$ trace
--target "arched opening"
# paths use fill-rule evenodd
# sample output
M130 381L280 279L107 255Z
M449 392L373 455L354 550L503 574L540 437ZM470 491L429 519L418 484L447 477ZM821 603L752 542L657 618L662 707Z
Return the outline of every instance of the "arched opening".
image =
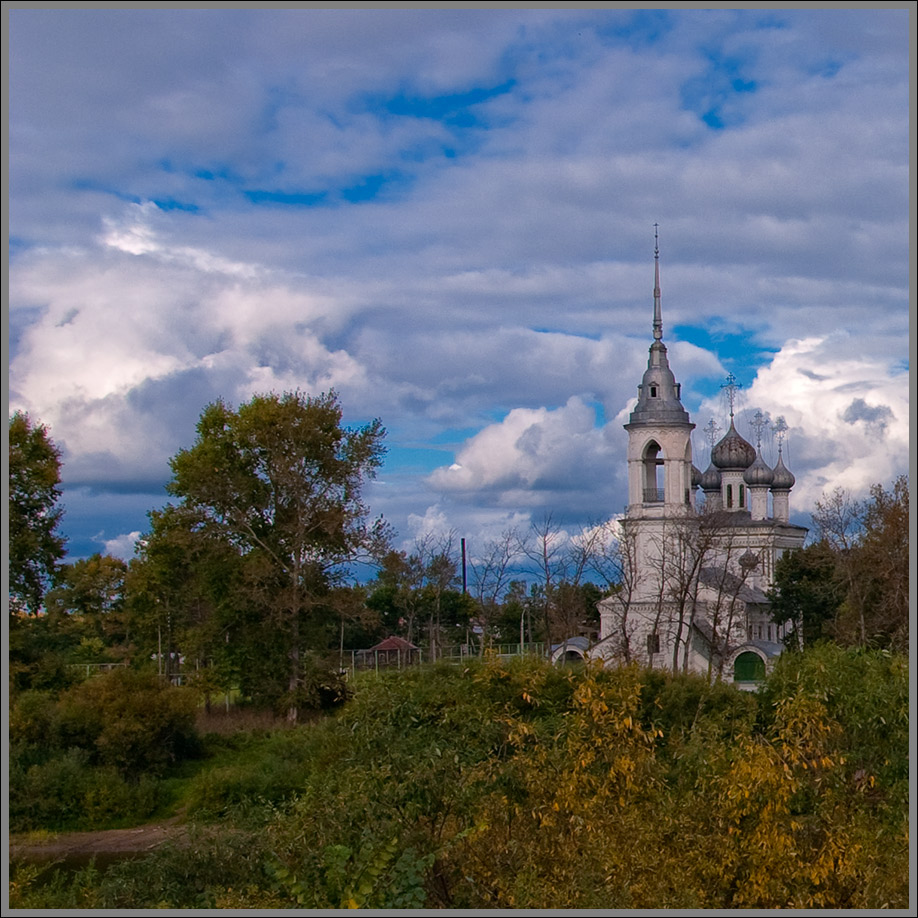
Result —
M756 653L752 651L747 651L738 655L734 662L734 681L739 682L758 682L764 680L765 676L765 664L762 658Z
M643 494L643 502L663 502L665 497L663 480L664 460L661 447L654 441L650 441L645 448L643 462L644 471Z

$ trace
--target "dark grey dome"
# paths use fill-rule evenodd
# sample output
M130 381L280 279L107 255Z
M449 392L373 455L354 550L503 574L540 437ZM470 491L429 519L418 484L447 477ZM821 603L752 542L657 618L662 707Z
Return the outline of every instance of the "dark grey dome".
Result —
M715 446L712 451L712 462L718 469L737 470L745 470L754 462L756 455L755 448L737 433L732 418L730 428L727 433Z
M785 490L789 491L795 484L795 476L785 467L781 454L779 453L778 461L774 469L771 487L771 491L781 490Z
M740 566L745 570L751 570L758 566L759 562L759 557L750 550L748 550L740 557L739 562Z
M701 477L701 485L704 491L719 491L721 487L721 472L711 463Z
M702 484L702 474L698 468L692 463L691 472L691 484L694 489Z
M744 482L751 487L758 486L770 486L774 478L774 472L765 462L759 450L754 461L746 470L743 475Z

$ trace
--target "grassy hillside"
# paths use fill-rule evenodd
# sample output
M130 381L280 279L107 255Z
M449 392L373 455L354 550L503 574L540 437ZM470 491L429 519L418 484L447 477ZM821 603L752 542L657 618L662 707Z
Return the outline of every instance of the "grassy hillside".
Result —
M825 646L783 657L762 693L751 695L698 679L641 670L562 669L525 661L437 667L366 676L355 683L353 698L335 714L298 728L205 737L183 772L160 772L157 788L169 781L171 806L182 804L193 822L188 843L96 872L92 869L52 876L27 865L12 866L11 906L39 908L258 907L493 908L906 908L908 901L908 678L906 658ZM130 789L155 779L141 774L123 780ZM11 799L28 785L26 767Z

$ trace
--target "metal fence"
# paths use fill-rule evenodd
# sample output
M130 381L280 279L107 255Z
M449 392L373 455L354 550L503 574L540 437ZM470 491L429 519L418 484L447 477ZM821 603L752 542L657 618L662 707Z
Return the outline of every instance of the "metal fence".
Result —
M438 648L426 652L421 648L386 650L376 650L372 649L345 651L341 666L351 672L368 670L401 669L432 661L440 661L450 663L459 663L480 658L486 654L495 654L503 658L522 656L545 656L548 646L540 642L520 644L485 644L483 653L481 647L471 644L464 644Z

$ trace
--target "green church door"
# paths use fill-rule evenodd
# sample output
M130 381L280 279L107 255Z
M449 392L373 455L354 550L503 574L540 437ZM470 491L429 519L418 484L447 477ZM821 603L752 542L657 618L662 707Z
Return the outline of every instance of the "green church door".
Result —
M759 655L750 651L739 654L734 663L734 681L739 682L756 682L764 680L765 676L765 666L764 662Z

